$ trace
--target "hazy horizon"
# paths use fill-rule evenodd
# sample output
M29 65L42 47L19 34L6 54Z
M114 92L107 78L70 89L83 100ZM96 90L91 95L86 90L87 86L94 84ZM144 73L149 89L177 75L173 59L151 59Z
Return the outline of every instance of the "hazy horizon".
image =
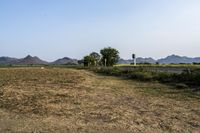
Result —
M126 59L130 59L133 52L140 57L151 57L157 59L173 54L192 57L200 57L199 51L200 47L200 0L154 0L100 0L102 1L88 0L83 1L79 0L75 1L59 0L0 0L0 45L1 47L0 56L5 56L21 58L28 55L37 56L44 60L51 61L64 57L77 58L79 59L93 51L97 52L101 49L108 46L116 48L120 53L120 57Z

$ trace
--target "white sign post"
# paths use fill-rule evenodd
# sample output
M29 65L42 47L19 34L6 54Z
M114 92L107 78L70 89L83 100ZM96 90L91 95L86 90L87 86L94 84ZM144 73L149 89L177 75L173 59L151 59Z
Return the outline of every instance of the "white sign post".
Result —
M136 64L136 55L134 54L132 54L132 57L134 62L134 66L136 66L137 62Z

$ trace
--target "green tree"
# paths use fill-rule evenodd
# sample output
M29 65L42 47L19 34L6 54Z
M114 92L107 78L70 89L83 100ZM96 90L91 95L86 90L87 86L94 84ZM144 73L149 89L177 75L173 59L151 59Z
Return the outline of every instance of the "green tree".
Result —
M84 62L84 66L93 66L94 64L93 65L94 59L92 56L88 55L84 57L83 62Z
M110 47L106 47L108 48L105 48L101 50L100 49L101 56L102 54L101 62L103 65L108 66L112 66L118 62L119 58L119 54L118 50L115 49Z
M92 62L92 65L97 66L99 63L100 59L100 55L98 53L94 52L93 51L90 55L93 59L94 62Z

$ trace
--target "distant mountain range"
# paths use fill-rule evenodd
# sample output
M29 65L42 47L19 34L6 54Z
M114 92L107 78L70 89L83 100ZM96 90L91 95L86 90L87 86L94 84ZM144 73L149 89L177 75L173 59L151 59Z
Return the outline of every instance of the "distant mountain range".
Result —
M184 63L190 63L190 64L195 62L196 63L200 63L200 57L190 58L192 57L180 56L176 55L173 55L169 56L165 57L167 58L163 58L156 61L159 62L161 64L170 64L175 63L173 64Z
M42 60L36 56L34 56L34 57L29 55L24 58L20 59L8 57L0 57L0 64L11 64L20 65L25 64L23 65L30 64L57 64L55 65L64 64L78 64L78 60L76 59L72 59L68 57L65 57L57 60L53 62L49 62ZM137 63L149 63L154 64L158 62L160 64L172 64L189 63L200 63L200 57L190 58L192 57L181 56L175 55L171 55L164 58L163 58L156 60L152 58L145 58L139 57L135 60L137 60ZM120 59L117 64L129 64L133 63L133 60L129 59L130 60Z
M196 63L200 63L200 57L191 58L191 57L182 56L174 55L169 55L171 56L167 56L167 57L156 60L152 58L145 58L139 57L135 60L137 60L137 63L149 63L153 64L157 63L162 64L178 64L183 63L190 64L195 62ZM120 59L118 63L119 64L128 64L133 63L133 60L128 59L130 60L128 60Z
M29 55L24 58L20 59L8 57L0 57L0 64L4 64L7 65L5 64L19 65L34 64L57 64L55 65L60 64L78 64L78 61L76 59L72 59L67 57L65 57L61 59L59 59L53 62L49 62L42 60L36 56L33 57Z
M7 57L0 57L0 64L13 64L14 62L18 60L19 59Z

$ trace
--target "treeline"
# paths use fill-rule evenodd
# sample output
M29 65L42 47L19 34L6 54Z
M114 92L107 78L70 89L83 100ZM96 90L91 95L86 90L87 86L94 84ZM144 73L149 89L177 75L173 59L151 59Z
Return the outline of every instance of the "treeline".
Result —
M81 64L85 64L83 65L87 67L96 66L112 66L118 62L119 58L119 51L113 48L109 47L105 48L100 50L100 54L96 52L92 52L91 54L84 56L84 58L77 63Z

